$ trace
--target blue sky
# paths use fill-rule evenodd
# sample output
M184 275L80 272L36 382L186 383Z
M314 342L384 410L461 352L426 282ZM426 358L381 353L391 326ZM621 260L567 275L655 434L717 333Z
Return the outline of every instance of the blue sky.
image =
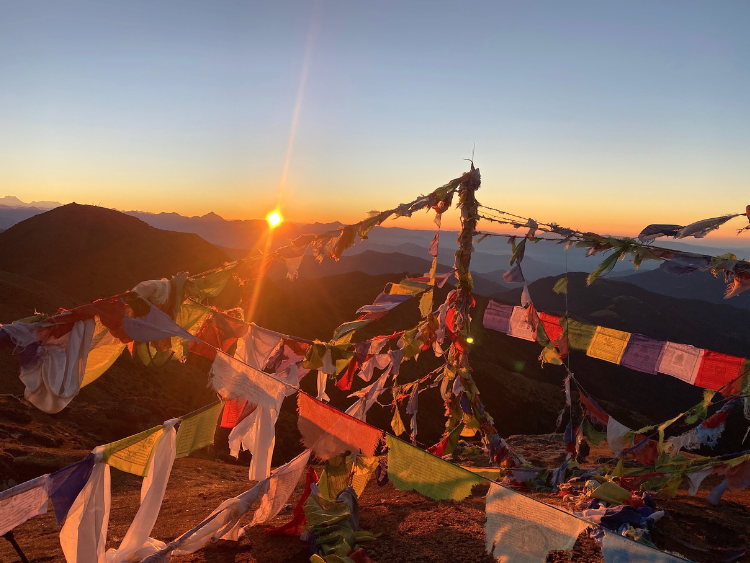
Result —
M750 74L748 70L750 5L746 2L271 2L22 2L0 3L0 195L99 204L110 207L199 214L214 211L228 218L262 217L279 202L287 219L358 221L368 210L390 207L440 185L464 171L473 148L484 179L480 200L488 205L580 228L628 235L650 222L684 222L745 209L750 177ZM424 227L429 220L426 216L398 225Z

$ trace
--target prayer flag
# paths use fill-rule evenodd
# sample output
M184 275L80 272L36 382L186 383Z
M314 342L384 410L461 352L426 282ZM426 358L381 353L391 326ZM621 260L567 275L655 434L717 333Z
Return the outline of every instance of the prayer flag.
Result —
M122 471L145 477L156 442L161 437L165 426L161 425L104 446L102 462Z
M536 341L536 334L527 320L527 310L521 307L514 307L510 322L510 335L514 337L534 342Z
M71 506L80 492L87 483L93 469L95 461L95 454L89 454L86 458L57 471L50 475L48 488L50 500L52 501L54 513L58 525L61 525L65 519Z
M219 402L209 405L182 417L177 434L176 443L176 458L186 457L192 452L209 445L213 444L218 418L222 410L222 402Z
M703 354L704 350L688 345L667 342L662 359L659 365L658 371L665 374L670 375L691 384L695 383L697 372L700 366L700 360Z
M619 364L628 368L647 373L656 374L658 370L667 342L655 339L636 333L632 333Z
M470 494L473 486L483 481L482 477L402 441L390 435L386 435L386 440L389 448L388 457L388 476L398 490L414 490L423 495L436 500L462 500Z
M323 460L327 460L334 456L350 451L354 452L361 450L363 454L369 457L373 456L376 448L381 439L382 431L310 397L303 393L298 393L298 409L299 413L298 426L303 442L307 448L312 449L316 456Z
M709 350L705 350L696 377L695 385L716 391L718 390L738 377L745 360L741 358L715 352Z
M676 557L664 552L628 538L614 532L605 531L605 535L602 541L602 553L605 563L675 563L688 561L685 559Z
M545 561L549 552L555 550L568 551L572 549L579 535L589 527L586 522L562 510L532 499L505 487L492 483L488 492L486 504L486 550L499 561L510 563L538 563Z
M288 463L274 470L271 474L267 488L254 515L251 526L269 521L279 513L289 499L306 468L310 457L310 450L306 450Z
M563 335L563 329L560 323L560 317L542 312L538 314L548 338L552 342L556 341Z
M93 561L101 562L105 561L105 549L111 502L110 479L110 467L102 463L96 463L86 484L71 506L65 522L60 532L60 544L67 563L89 563Z
M619 363L631 335L630 333L599 326L596 330L595 334L587 351L588 356L614 363Z
M597 326L569 319L568 318L567 325L569 348L577 350L588 350L596 332Z
M223 428L234 428L237 424L242 419L242 415L248 403L244 398L237 398L224 402L224 407L222 415L221 426Z
M0 493L0 535L2 535L27 521L32 517L46 513L48 502L47 488L49 475L44 475L37 478L18 485Z
M513 306L500 303L490 300L484 313L483 320L483 327L492 330L507 334L510 332L510 327L511 317L514 310Z

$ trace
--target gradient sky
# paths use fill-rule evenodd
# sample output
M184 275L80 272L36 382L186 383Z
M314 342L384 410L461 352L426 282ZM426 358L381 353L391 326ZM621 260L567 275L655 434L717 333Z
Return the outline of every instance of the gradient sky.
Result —
M43 2L0 2L0 195L95 204L127 210L172 211L194 216L213 211L227 218L262 218L281 196L285 218L297 221L357 221L370 209L385 209L439 186L465 170L474 145L484 184L477 197L485 204L582 229L633 235L650 222L682 223L743 209L750 201L750 34L748 1L538 2L337 2ZM422 215L397 226L427 227L432 219Z

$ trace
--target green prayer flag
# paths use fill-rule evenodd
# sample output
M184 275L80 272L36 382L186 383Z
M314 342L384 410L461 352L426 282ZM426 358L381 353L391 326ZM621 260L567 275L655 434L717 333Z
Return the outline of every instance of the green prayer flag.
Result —
M582 429L585 436L592 445L599 446L606 438L606 431L596 431L587 418L583 418Z
M162 436L164 429L163 424L143 432L103 446L103 453L102 462L126 472L145 477L147 474L148 466L158 439Z
M473 486L483 481L482 477L446 461L420 449L404 442L391 435L386 435L386 439L389 450L388 457L388 476L396 488L400 490L414 490L423 495L436 500L462 500L470 494Z
M363 320L358 320L347 322L339 326L334 333L333 340L337 340L347 333L352 332L361 328L371 322L368 318Z
M558 294L568 294L568 277L562 277L556 282L553 288L553 291Z
M571 349L587 351L596 332L597 326L569 319L568 318L567 325L569 346Z
M223 403L219 401L182 417L176 439L176 458L186 457L191 453L206 446L213 444L217 423L222 410Z

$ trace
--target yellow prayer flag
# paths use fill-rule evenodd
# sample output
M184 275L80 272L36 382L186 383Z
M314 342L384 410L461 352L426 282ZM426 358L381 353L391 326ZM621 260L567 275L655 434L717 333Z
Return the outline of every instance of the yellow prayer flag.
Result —
M202 408L181 418L181 420L176 439L176 458L186 457L191 453L208 445L213 444L217 423L224 404L220 401Z
M587 352L588 356L614 363L619 364L631 335L630 333L598 326Z
M83 379L80 386L83 387L94 381L106 372L120 356L126 347L120 340L112 335L109 330L100 321L98 317L95 318L95 329L86 363L86 367Z
M102 462L126 472L145 477L156 443L163 433L165 427L161 425L140 433L109 444L105 445Z

